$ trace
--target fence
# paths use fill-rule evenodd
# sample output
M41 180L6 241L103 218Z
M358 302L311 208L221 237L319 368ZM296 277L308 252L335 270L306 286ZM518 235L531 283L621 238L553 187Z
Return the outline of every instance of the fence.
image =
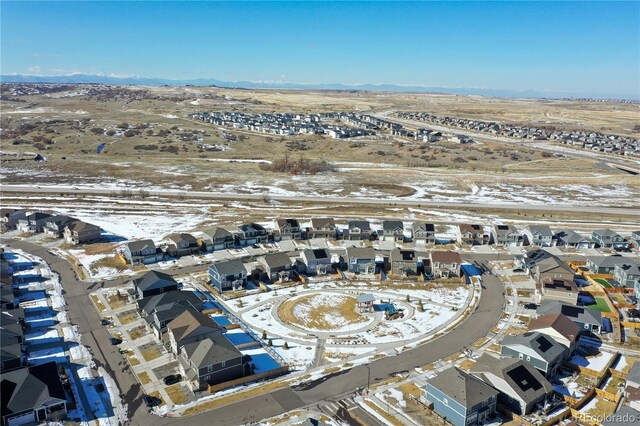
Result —
M248 376L230 381L225 382L214 385L208 385L208 391L212 393L247 383L265 379L273 377L287 373L289 369L288 365L280 368L272 370L262 373Z

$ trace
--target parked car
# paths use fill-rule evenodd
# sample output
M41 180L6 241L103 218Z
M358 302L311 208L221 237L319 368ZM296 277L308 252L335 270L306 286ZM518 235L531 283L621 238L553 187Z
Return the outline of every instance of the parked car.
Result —
M143 395L143 401L147 407L154 407L160 405L161 401L159 398L148 395L144 394L146 395Z
M528 303L523 306L527 309L537 309L537 305L534 303Z
M516 268L512 270L514 271L512 272L517 273L523 273L525 272L523 268Z
M122 340L114 337L110 337L110 343L113 345L118 345L122 343Z
M177 383L179 383L182 379L181 375L179 374L175 374L167 376L164 379L164 384L167 386Z
M101 321L101 325L105 326L110 324L111 322L110 320L106 319L102 319Z

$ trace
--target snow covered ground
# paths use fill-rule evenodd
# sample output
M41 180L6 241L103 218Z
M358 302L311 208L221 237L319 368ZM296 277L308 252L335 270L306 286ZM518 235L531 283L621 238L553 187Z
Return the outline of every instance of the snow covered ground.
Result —
M577 354L573 356L570 360L571 363L577 366L584 367L595 371L600 372L604 371L611 361L615 356L614 353L604 351L600 351L598 355L585 357L581 355Z

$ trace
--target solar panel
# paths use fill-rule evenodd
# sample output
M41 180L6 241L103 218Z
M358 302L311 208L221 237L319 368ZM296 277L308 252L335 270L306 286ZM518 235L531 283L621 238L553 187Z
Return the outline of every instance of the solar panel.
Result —
M554 346L553 345L553 344L543 336L539 336L536 340L539 346L539 349L544 353Z
M564 315L571 318L577 318L579 315L584 313L584 308L568 305L562 305L561 312Z
M532 374L524 365L520 365L515 368L511 370L506 373L515 383L523 392L525 392L531 389L536 391L542 388L542 385Z
M326 258L326 254L325 250L321 249L314 249L313 252L316 259L321 259Z

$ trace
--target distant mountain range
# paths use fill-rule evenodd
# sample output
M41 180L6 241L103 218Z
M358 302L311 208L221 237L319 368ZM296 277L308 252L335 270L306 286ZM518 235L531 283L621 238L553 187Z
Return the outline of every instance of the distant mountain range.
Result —
M197 86L215 86L229 88L264 89L330 90L361 91L413 92L424 93L441 93L467 95L479 95L493 97L528 98L555 98L570 97L568 93L557 93L528 90L517 91L511 90L475 88L450 88L408 85L380 84L316 84L276 82L230 81L224 81L211 78L177 80L157 78L135 77L115 77L102 75L80 74L47 76L35 75L7 74L9 75L0 75L0 82L7 83L34 83L87 84L136 85L159 86L165 85L176 86L192 85Z

